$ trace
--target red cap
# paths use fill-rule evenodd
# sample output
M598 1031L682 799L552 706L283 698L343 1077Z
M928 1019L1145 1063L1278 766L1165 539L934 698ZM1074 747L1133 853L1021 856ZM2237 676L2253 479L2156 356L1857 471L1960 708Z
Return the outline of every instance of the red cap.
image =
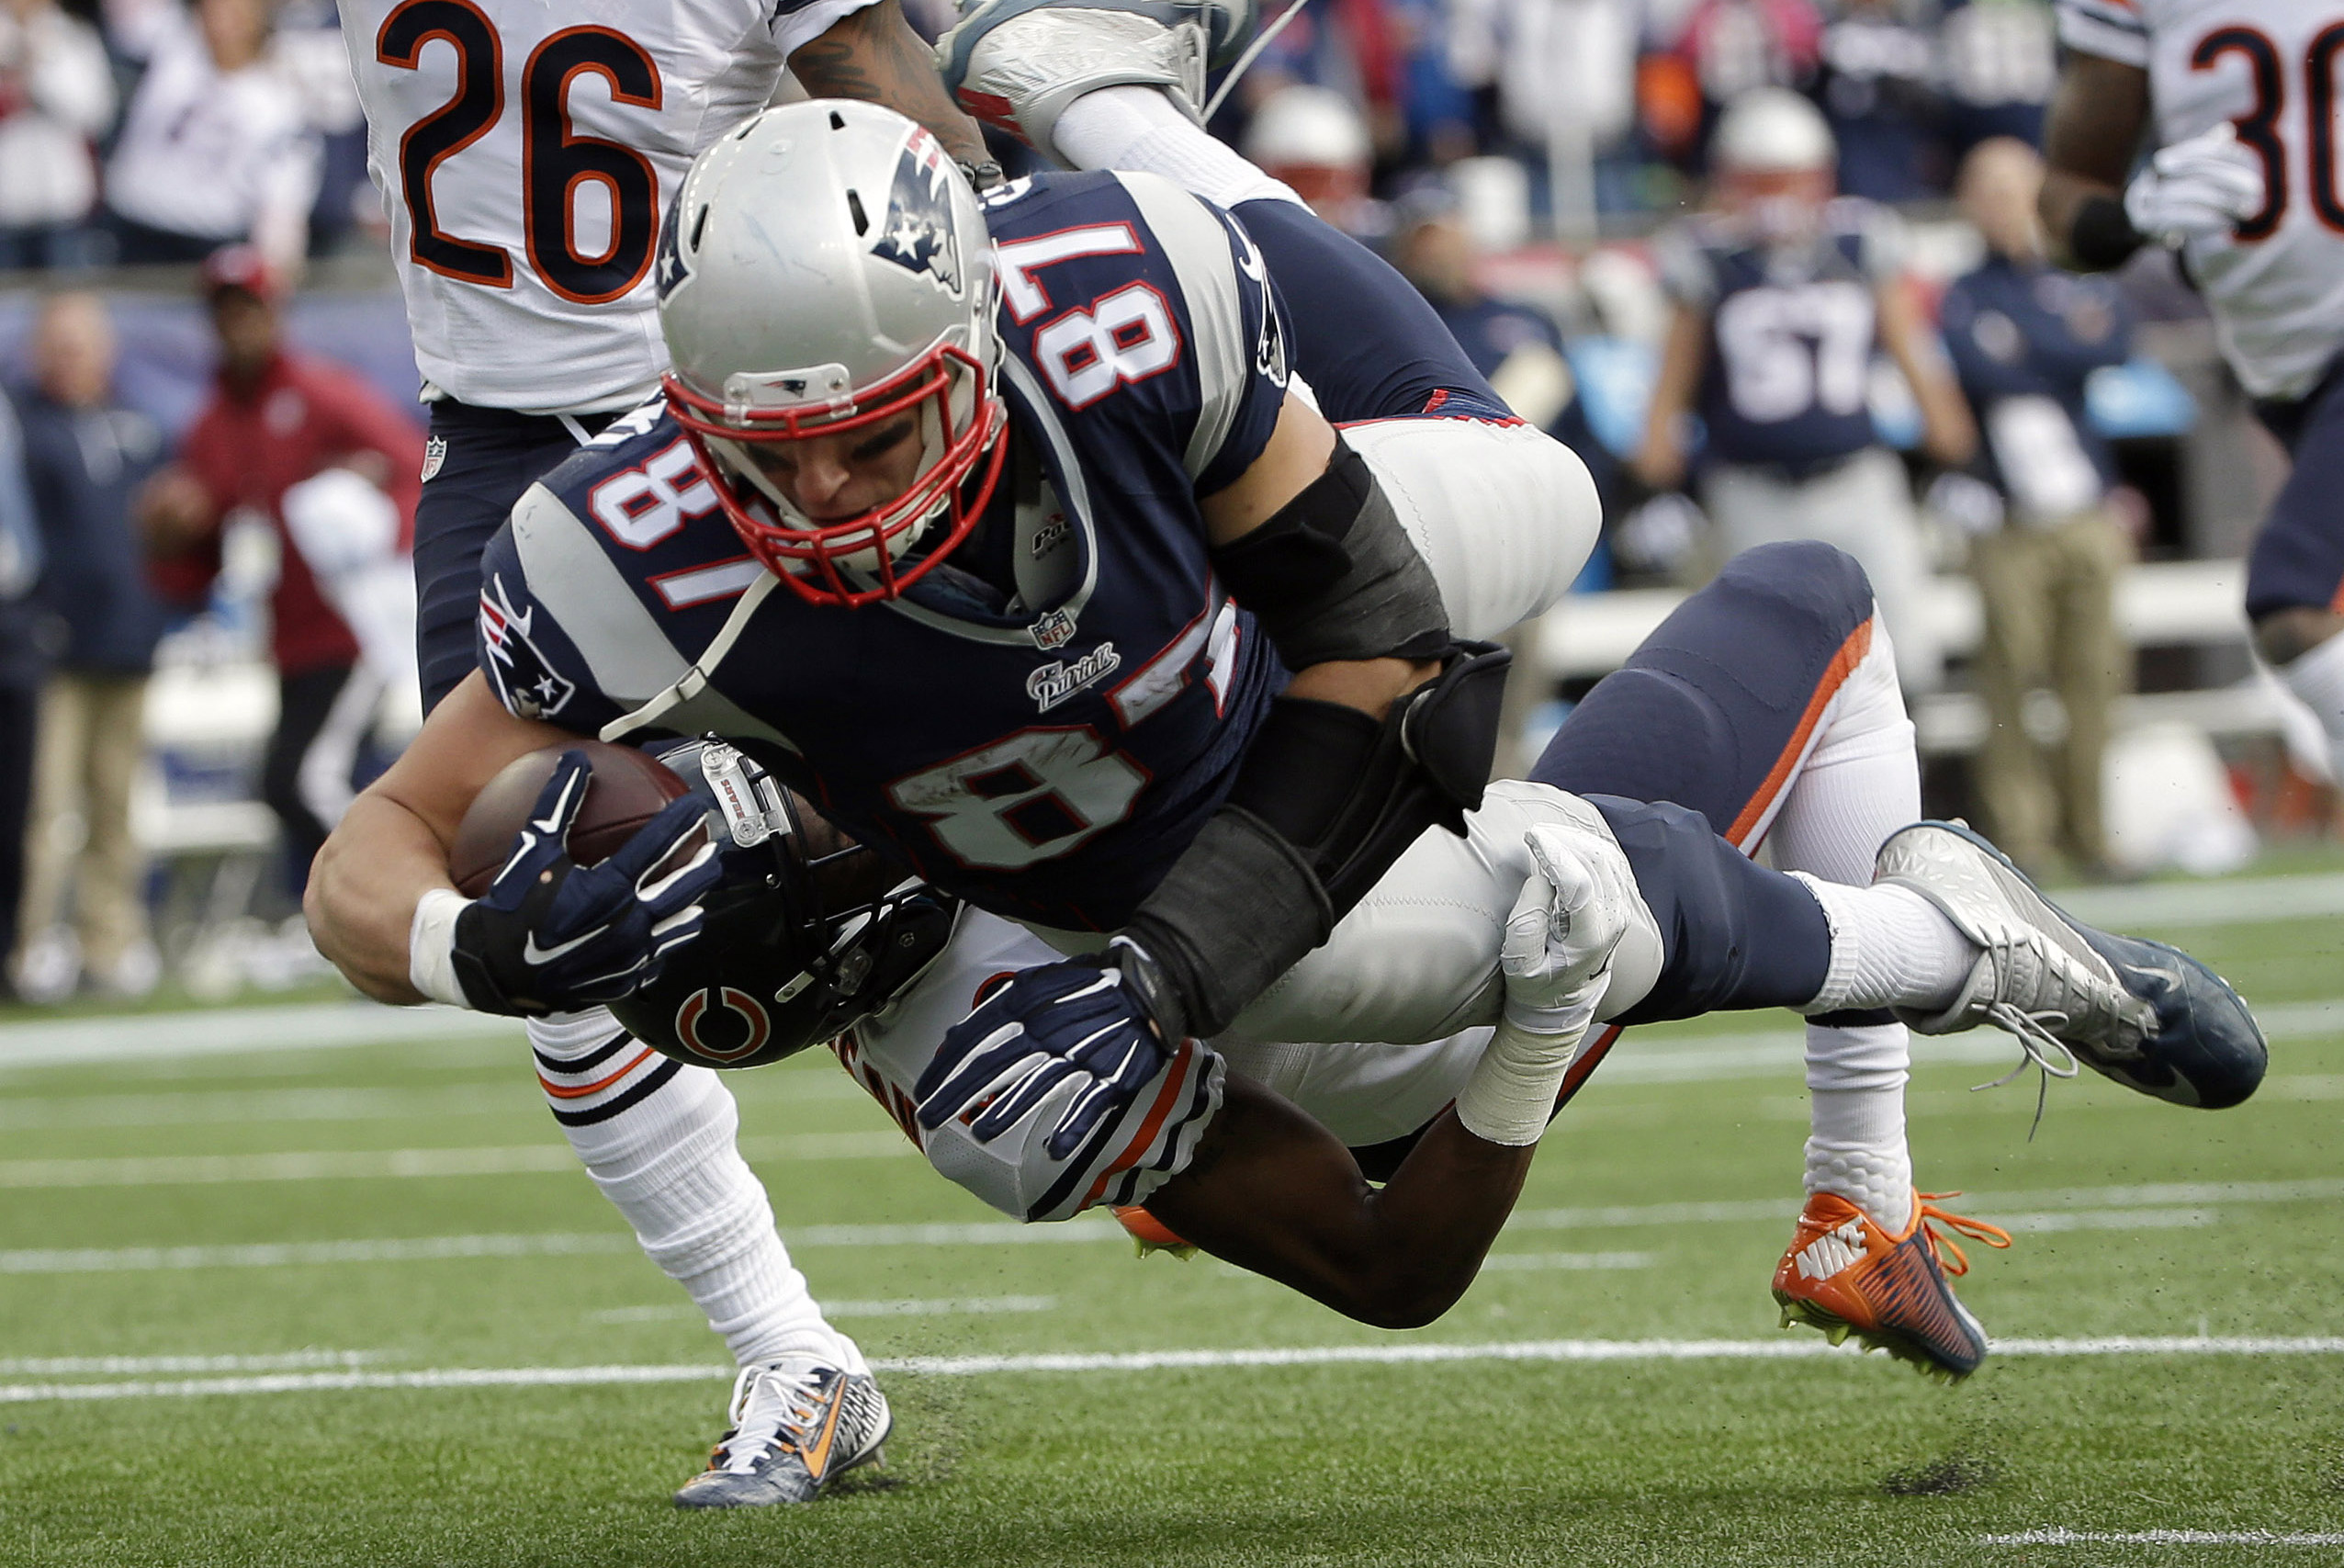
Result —
M281 292L282 281L275 268L256 248L238 243L215 250L202 263L200 274L203 291L208 298L229 288L241 290L265 301L275 301Z

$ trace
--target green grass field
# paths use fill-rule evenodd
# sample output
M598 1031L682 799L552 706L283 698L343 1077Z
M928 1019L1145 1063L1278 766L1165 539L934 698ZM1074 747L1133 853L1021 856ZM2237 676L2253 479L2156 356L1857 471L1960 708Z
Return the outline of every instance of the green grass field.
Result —
M2012 1251L1981 1255L1963 1293L2008 1351L1951 1390L1878 1356L1753 1354L1815 1339L1779 1332L1765 1285L1796 1207L1804 1110L1792 1020L1763 1014L1629 1037L1545 1144L1520 1213L1479 1284L1439 1325L1408 1336L1373 1332L1211 1260L1140 1259L1105 1225L1013 1228L937 1178L824 1055L737 1077L746 1140L803 1268L882 1370L899 1417L885 1471L806 1509L681 1516L666 1502L722 1426L724 1353L569 1159L513 1034L452 1033L288 1050L316 1012L148 1015L108 1062L49 1060L109 1038L102 1020L67 1038L0 1026L0 1562L14 1563L559 1564L2015 1563L2344 1562L2344 1337L2343 1293L2344 914L2161 928L2218 964L2272 1025L2272 1077L2249 1106L2208 1116L2143 1100L2097 1078L2059 1086L2031 1145L2032 1087L1968 1094L2007 1061L2000 1035L1921 1044L1911 1108L1922 1180L1978 1195L1957 1206L2018 1230ZM1426 1359L1245 1364L1217 1351L1424 1348ZM2005 1545L1991 1538L2045 1532L2202 1532L2228 1540ZM1186 1365L1036 1370L1031 1357L1199 1351ZM2298 1341L2187 1353L2080 1341L2174 1337ZM665 1369L644 1382L546 1382L586 1367ZM2230 899L2230 918L2286 908L2283 887ZM530 1369L535 1383L445 1374ZM407 1375L417 1387L321 1387ZM918 1240L892 1226L966 1226ZM1596 1360L1586 1341L1640 1344Z

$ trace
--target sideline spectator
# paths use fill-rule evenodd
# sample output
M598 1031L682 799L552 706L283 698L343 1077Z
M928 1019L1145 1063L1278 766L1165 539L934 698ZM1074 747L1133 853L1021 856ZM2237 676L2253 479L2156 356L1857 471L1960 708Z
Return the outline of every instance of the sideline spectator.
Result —
M13 950L23 879L25 835L41 673L41 660L35 629L37 614L27 594L41 567L39 534L22 476L18 438L11 400L0 397L0 934L1 951ZM6 979L0 976L0 1000L12 991Z
M1949 184L1941 132L1944 118L1934 0L1841 0L1839 14L1825 24L1818 95L1839 145L1839 188L1845 194L1882 202L1907 201L1942 193Z
M0 269L74 266L89 260L85 224L96 202L96 176L89 143L108 130L117 100L103 42L93 27L64 13L53 0L0 0Z
M111 402L117 342L104 305L94 294L54 295L42 309L32 343L37 384L18 402L32 504L41 529L45 561L35 596L60 641L42 694L17 975L18 990L28 1001L62 1001L85 972L111 995L138 996L151 990L161 974L140 894L145 863L131 831L131 792L143 755L144 692L167 613L148 587L130 516L130 499L162 458L163 434L151 418ZM75 928L66 931L60 920L69 886L74 898Z
M1655 491L1678 489L1688 469L1687 414L1697 411L1707 429L1701 498L1730 554L1777 539L1819 538L1854 555L1869 576L1907 693L1933 691L1942 676L1940 649L1921 602L1928 570L1905 467L1877 436L1867 400L1874 353L1884 348L1908 380L1923 416L1923 448L1932 458L1955 468L1969 461L1976 428L1901 271L1901 232L1889 213L1863 201L1832 198L1836 149L1820 112L1802 96L1764 88L1740 100L1721 120L1711 148L1719 209L1665 232L1659 246L1663 284L1675 304L1635 470Z
M1948 131L1957 158L1978 143L1996 136L2011 136L2031 146L2040 142L2044 118L2058 73L2052 9L2042 0L1949 0L1940 36L1948 102Z
M2085 872L2105 866L2102 773L2113 701L2124 686L2128 656L2113 619L2113 583L2130 558L2129 541L2105 504L2115 474L2109 447L2085 420L2084 388L2089 373L2127 358L2129 329L2122 297L2109 277L2075 276L2050 268L2034 206L2044 174L2038 154L2014 139L1984 141L1963 164L1958 192L1965 211L1988 242L1989 259L1948 288L1942 312L1948 347L1984 433L1984 465L2002 502L1978 520L2002 523L1975 536L1970 558L1986 614L1976 673L1991 724L1977 765L1979 792L1995 841L2023 865L2048 868L2060 850ZM2027 736L2022 711L2028 691L2049 679L2068 712L2068 735L2054 766Z
M196 263L221 245L249 241L279 269L296 265L306 249L307 222L319 178L316 141L308 132L301 93L269 53L272 22L267 0L196 0L192 17L175 17L160 28L144 74L132 97L107 173L106 199L119 263Z
M1375 243L1384 237L1390 220L1382 205L1369 195L1374 149L1367 124L1347 97L1331 88L1300 84L1279 87L1262 100L1245 129L1242 147L1245 157L1271 176L1287 184L1323 220L1358 239Z
M279 673L280 713L263 763L262 795L285 829L290 886L297 897L317 850L352 797L352 774L383 691L381 678L360 672L360 646L287 532L284 513L286 492L333 468L348 468L387 493L395 504L401 548L410 536L424 444L417 426L352 372L334 364L288 353L281 345L278 275L250 247L231 247L205 263L204 286L221 350L217 391L181 442L177 461L151 480L137 506L157 581L169 599L198 604L220 569L221 531L231 513L244 509L265 519L279 544L281 565L272 598L273 656Z

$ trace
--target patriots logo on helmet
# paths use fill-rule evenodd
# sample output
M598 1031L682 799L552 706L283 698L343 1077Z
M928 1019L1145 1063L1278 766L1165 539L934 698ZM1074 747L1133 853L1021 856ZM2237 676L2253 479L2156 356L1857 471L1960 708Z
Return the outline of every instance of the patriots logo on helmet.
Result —
M906 142L891 186L887 212L870 254L917 273L926 274L946 295L958 299L964 293L962 260L952 222L948 175L941 147L924 130Z
M479 601L479 626L482 642L488 655L487 671L507 710L524 719L544 719L559 712L576 692L576 682L557 673L530 637L535 606L524 612L515 609L500 574L493 574Z

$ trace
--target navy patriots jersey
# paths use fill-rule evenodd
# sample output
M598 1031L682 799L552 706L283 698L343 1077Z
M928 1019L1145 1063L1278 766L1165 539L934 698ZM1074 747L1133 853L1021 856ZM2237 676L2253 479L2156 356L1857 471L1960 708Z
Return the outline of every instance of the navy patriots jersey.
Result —
M1876 444L1868 403L1870 368L1876 343L1875 288L1894 274L1896 259L1885 213L1866 203L1845 199L1830 203L1820 232L1809 242L1776 246L1752 242L1720 221L1697 219L1671 236L1662 248L1663 281L1678 302L1708 314L1710 349L1696 406L1707 427L1707 456L1724 462L1798 469L1819 467Z
M1254 729L1287 678L1264 638L1212 580L1198 500L1238 477L1267 446L1285 394L1285 328L1259 253L1230 217L1152 175L1047 175L993 192L986 204L1002 296L1002 390L1017 446L986 526L898 599L853 609L808 604L770 580L728 525L682 433L656 401L624 419L528 492L483 559L479 658L492 686L511 711L590 734L665 693L657 729L764 739L786 750L791 781L843 827L945 888L1009 917L1074 930L1121 926L1222 802ZM687 681L747 594L760 595L728 648Z

